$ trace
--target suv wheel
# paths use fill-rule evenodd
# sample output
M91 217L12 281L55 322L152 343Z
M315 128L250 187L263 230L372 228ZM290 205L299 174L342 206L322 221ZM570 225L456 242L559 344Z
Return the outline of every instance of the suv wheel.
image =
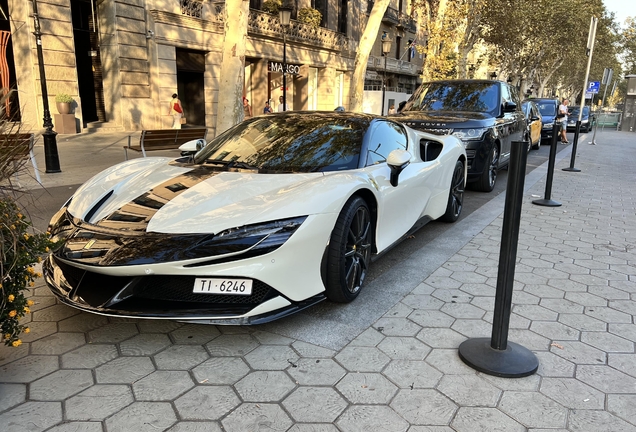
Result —
M492 149L488 159L487 163L483 172L480 178L475 184L475 189L479 191L487 192L491 192L494 188L496 182L498 165L499 161L499 150L496 144Z

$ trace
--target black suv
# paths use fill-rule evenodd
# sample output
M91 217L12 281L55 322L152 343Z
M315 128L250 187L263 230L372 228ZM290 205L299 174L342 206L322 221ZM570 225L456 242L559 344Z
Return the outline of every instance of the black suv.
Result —
M512 141L522 141L526 130L525 120L516 88L502 81L484 80L446 80L423 83L408 101L401 112L393 118L415 129L439 135L452 135L460 139L465 145L468 159L468 181L475 189L488 192L494 188L498 170L506 166L509 162Z
M542 125L541 137L542 141L547 141L551 139L554 126L559 105L560 105L558 99L548 98L535 98L537 99L532 99L537 105L542 116L543 126Z

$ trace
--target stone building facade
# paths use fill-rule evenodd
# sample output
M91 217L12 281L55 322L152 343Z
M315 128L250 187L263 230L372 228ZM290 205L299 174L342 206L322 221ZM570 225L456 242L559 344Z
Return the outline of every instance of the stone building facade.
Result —
M81 130L100 127L127 130L170 128L172 121L168 111L172 93L179 93L189 124L208 126L213 137L218 112L219 76L222 59L224 3L205 0L36 0L42 29L42 44L50 110L55 111L55 94L66 93L75 98L75 116ZM291 109L331 110L340 105L347 106L356 50L372 3L365 0L297 0L295 8L312 7L323 11L323 21L317 29L294 19L286 31L288 76L287 97ZM262 11L262 0L251 0L246 51L244 95L250 100L255 115L260 114L266 101L271 100L275 111L282 91L283 29L276 16ZM7 3L13 56L8 65L13 68L22 121L37 130L42 124L42 104L33 19L33 0L0 0ZM416 25L408 15L408 0L394 0L383 20L381 33L387 32L403 42L394 46L394 52L383 63L379 36L368 64L369 72L385 69L395 84L407 84L406 90L415 88L422 58L403 55L409 41L415 40ZM370 85L377 81L379 75L371 73Z

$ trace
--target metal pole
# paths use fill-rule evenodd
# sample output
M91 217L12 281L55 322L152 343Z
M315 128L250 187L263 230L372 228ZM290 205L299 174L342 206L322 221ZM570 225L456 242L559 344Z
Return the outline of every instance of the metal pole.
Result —
M596 138L596 133L600 116L600 112L603 108L606 95L609 84L611 80L612 73L612 69L610 67L606 81L601 104L596 121L594 128L593 141L589 144L596 145L595 136Z
M510 159L503 220L494 312L491 338L471 338L461 343L458 350L458 355L464 363L481 372L492 375L503 377L522 377L530 375L536 372L538 368L538 360L532 352L519 344L508 342L508 334L513 292L514 278L526 168L528 141L514 141L512 145Z
M590 28L588 38L588 44L587 48L589 51L587 66L579 108L579 114L576 127L571 156L570 168L563 168L564 171L575 172L580 172L581 170L574 167L576 155L579 134L583 111L585 104L585 96L588 86L588 82L595 40L596 28L597 28L598 18L593 16L591 19Z
M560 124L555 121L552 132L551 148L550 149L547 175L544 199L533 200L532 203L536 205L547 206L552 207L561 206L561 203L553 200L551 200L551 193L555 163L557 142L557 135L559 134Z
M287 85L286 68L287 70L286 57L286 26L283 26L283 44L284 42L283 49L283 111L287 111L287 99L286 97Z
M382 98L381 111L380 115L384 115L385 101L386 76L387 60L388 53L384 53L384 68L383 72L382 93Z
M43 100L43 126L45 129L43 136L45 156L46 173L56 173L61 172L56 141L56 132L53 131L53 125L49 108L48 97L41 39L41 30L37 6L37 0L33 0L34 34L36 38L36 45L39 68L42 98Z

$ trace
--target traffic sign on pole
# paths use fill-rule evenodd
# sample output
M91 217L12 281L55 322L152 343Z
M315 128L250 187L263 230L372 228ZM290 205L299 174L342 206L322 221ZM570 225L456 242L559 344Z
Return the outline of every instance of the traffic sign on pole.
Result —
M588 87L586 91L588 93L593 93L595 94L599 93L600 89L600 82L598 81L588 82Z

